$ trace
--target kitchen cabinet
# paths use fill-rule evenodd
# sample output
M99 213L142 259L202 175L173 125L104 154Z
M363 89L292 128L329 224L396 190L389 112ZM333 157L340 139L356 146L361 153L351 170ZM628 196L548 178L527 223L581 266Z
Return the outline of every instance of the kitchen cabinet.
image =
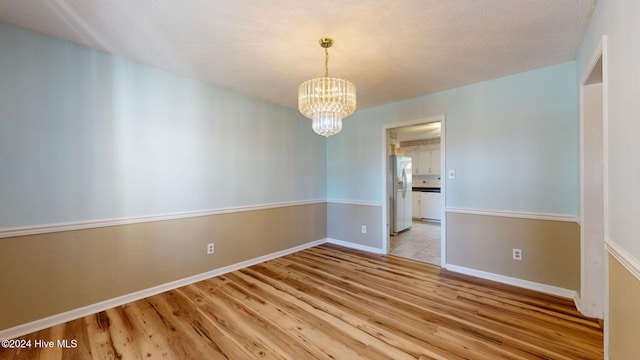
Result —
M418 191L413 191L412 194L412 218L416 219L420 219L422 218L421 213L421 195L422 193Z
M417 152L416 173L416 174L421 175L429 174L429 169L431 165L430 151L426 151L425 150Z
M420 175L417 173L418 161L418 151L416 150L412 150L410 151L406 151L404 152L404 156L409 157L412 159L412 175Z
M441 152L440 149L433 149L429 150L416 150L406 151L405 155L412 158L412 175L440 175L441 171L440 156Z
M421 207L420 212L421 218L441 221L441 213L442 195L443 194L439 193L421 192L420 205Z

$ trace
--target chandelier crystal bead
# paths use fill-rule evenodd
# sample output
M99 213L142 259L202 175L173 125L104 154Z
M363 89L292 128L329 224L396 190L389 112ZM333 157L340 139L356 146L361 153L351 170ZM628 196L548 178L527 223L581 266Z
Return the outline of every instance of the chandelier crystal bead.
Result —
M329 38L323 38L319 40L321 45L325 50L325 76L308 80L302 83L299 87L298 106L301 113L306 117L312 119L312 129L318 134L327 137L339 133L342 129L342 119L352 114L356 108L356 90L354 85L349 81L344 79L328 77L328 53L327 48L332 46L333 40Z

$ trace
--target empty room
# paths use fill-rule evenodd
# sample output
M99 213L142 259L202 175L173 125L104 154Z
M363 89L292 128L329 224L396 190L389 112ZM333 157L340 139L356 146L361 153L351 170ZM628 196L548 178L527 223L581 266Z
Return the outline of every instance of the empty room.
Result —
M0 360L9 359L604 359L637 359L640 349L640 251L640 162L640 91L639 2L623 0L296 1L0 0Z

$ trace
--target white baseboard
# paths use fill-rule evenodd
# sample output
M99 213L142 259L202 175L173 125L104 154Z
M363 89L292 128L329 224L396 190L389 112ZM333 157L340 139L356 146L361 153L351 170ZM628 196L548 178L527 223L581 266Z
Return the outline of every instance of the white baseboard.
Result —
M0 339L10 339L24 335L83 317L161 293L200 281L247 267L319 245L327 242L327 239L321 239L287 249L262 256L186 278L167 283L86 306L10 328L2 330L0 330Z
M574 303L576 307L576 308L582 315L589 316L585 312L583 304L582 306L582 301L579 293L577 291L574 299Z
M594 309L594 306L589 306L589 304L585 305L582 301L579 293L576 292L576 296L574 300L575 305L577 310L583 315L586 317L599 319L603 319L604 315L602 311L597 311L597 309Z
M377 254L386 254L386 252L382 249L358 244L350 242L335 239L329 238L327 240L328 243L355 249Z
M577 294L576 291L553 286L507 276L482 271L455 265L447 264L445 267L447 270L477 277L502 283L554 295L570 299L576 299Z

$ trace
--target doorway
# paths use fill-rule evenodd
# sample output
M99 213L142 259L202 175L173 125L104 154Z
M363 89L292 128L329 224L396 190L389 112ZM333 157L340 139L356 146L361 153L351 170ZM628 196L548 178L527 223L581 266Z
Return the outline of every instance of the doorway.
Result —
M386 253L444 267L446 257L444 244L446 243L444 210L445 198L443 171L445 155L444 138L444 115L436 117L387 125L384 130L385 142L384 158L385 162L385 197L387 228L385 246ZM410 227L401 231L394 230L398 214L394 212L394 206L399 206L396 197L400 196L393 186L395 181L393 165L396 161L405 163L410 158L411 177L410 178L412 189L406 196L411 202L411 210L408 216Z
M605 242L607 217L606 209L607 197L605 192L607 179L607 141L606 133L607 129L606 114L606 78L604 68L604 60L606 39L605 37L593 56L588 72L582 78L580 90L580 141L581 145L580 154L580 209L581 217L580 221L581 253L581 282L579 300L579 309L585 315L602 319L605 311L605 283L606 267L604 246Z

